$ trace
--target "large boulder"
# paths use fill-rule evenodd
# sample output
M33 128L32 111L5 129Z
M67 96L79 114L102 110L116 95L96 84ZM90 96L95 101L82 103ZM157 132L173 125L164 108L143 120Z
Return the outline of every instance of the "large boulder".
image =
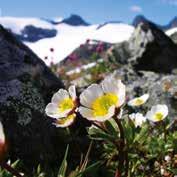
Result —
M27 163L32 165L36 163L53 160L56 156L55 152L61 150L55 144L60 140L56 139L56 130L54 126L52 126L51 119L47 118L44 111L46 105L50 100L53 93L63 86L62 82L49 70L42 60L41 60L28 48L14 37L11 33L7 31L0 25L0 120L2 121L9 144L9 154L11 158L18 158L22 159Z
M174 70L173 69L177 68L177 46L169 37L154 24L148 21L145 22L138 25L134 32L129 41L129 49L132 57L130 59L136 70L144 70L153 71L161 73L170 73Z

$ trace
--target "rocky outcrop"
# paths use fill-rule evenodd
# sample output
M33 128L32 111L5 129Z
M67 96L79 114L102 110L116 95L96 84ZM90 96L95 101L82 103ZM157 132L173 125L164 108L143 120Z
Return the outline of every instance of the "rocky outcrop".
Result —
M147 23L141 23L135 30L132 36L129 41L129 46L130 52L132 57L130 59L136 70L144 70L153 71L161 73L168 73L172 72L173 69L177 68L177 47L169 37L154 24L150 22L145 22Z
M135 110L131 110L132 112L139 111L143 113L144 114L154 105L161 104L165 104L168 106L169 110L169 117L172 122L177 121L177 114L176 116L177 108L177 76L172 74L163 74L146 71L142 71L138 73L136 73L132 68L125 66L115 71L114 75L118 76L122 79L126 86L127 92L127 99L129 100L135 97L141 96L142 95L148 92L150 96L148 101L141 107L137 109L135 107Z
M144 23L148 20L144 17L146 16L141 15L137 15L134 19L132 23L133 26L136 27L141 23Z
M63 86L62 82L47 68L43 61L38 58L32 51L20 42L10 33L0 26L0 119L3 123L9 144L9 154L11 158L18 158L23 159L25 163L32 164L53 160L56 156L55 152L58 151L56 144L59 140L55 138L56 136L56 129L51 125L51 120L46 117L44 112L45 106L49 101L53 93L54 92Z

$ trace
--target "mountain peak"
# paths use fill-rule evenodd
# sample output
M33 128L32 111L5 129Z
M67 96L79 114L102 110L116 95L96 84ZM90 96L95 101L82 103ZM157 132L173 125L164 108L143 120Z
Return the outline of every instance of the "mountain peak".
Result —
M75 14L71 14L70 17L66 18L63 20L62 19L62 23L64 23L75 26L82 26L80 25L84 26L88 26L90 24L86 22L85 22L81 16L80 18L80 16Z
M132 25L136 27L141 23L147 22L147 20L144 15L137 15L134 19Z
M170 21L169 25L171 28L176 27L177 27L177 16L176 16Z

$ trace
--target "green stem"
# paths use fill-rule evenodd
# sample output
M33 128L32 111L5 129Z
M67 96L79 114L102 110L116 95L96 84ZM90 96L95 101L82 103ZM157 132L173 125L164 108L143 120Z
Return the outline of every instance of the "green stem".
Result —
M167 142L167 132L165 122L163 122L164 135L164 141Z
M120 174L120 177L122 176L122 172L124 164L125 159L124 150L125 142L124 137L124 133L122 125L119 119L115 118L115 120L117 124L120 131L120 143L117 147L117 149L119 152L118 160L119 162L118 166L118 170Z
M91 123L96 127L100 129L104 132L107 133L107 130L101 126L97 124L94 122Z

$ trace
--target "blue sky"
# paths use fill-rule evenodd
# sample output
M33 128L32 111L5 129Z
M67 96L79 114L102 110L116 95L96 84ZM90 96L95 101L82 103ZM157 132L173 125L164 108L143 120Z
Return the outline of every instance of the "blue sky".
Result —
M11 16L34 17L42 17L46 18L59 17L59 16L63 17L67 17L71 14L77 14L83 17L87 21L91 23L102 23L102 22L115 20L119 21L123 21L127 23L131 23L133 19L137 14L141 14L145 15L148 19L152 20L157 23L162 24L166 24L175 16L177 16L177 0L0 0L0 7L2 16Z

